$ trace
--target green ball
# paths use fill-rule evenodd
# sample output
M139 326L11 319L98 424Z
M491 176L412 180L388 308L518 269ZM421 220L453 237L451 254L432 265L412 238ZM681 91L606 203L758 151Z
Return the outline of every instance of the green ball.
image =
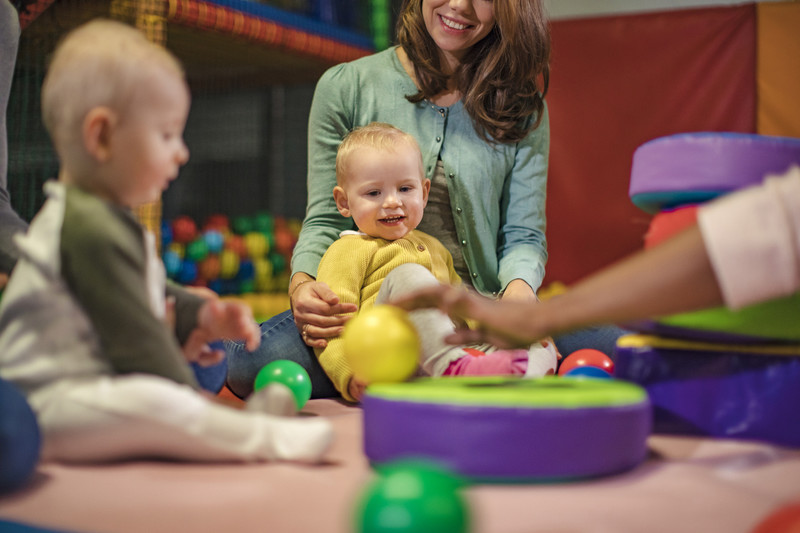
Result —
M424 532L447 533L467 533L470 529L470 519L468 506L460 491L465 482L442 468L431 464L409 461L381 467L381 476L370 484L363 493L357 508L356 522L358 533L419 533Z
M209 251L208 245L204 238L199 238L187 244L185 253L187 258L193 261L198 262L203 260L208 255Z
M310 398L312 387L310 378L304 368L296 362L289 360L277 360L264 366L256 376L254 384L254 391L258 391L265 387L271 383L279 383L288 387L291 391L295 399L298 410L302 408Z

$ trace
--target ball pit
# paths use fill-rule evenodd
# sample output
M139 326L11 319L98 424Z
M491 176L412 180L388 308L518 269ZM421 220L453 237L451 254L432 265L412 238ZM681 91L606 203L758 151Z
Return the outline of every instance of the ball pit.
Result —
M285 292L288 288L289 274L287 267L300 230L301 222L272 215L266 211L250 216L239 216L231 218L222 214L212 214L201 224L186 215L162 221L161 232L162 257L168 277L182 285L207 287L222 295L264 294Z

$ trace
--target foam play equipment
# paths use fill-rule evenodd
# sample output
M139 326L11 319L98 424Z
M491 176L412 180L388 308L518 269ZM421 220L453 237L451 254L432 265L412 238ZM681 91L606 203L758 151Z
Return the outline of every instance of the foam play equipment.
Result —
M631 330L674 337L713 342L755 343L774 342L800 342L800 293L782 298L760 303L735 311L722 307L664 317L654 321L643 321L627 325ZM645 248L656 246L696 222L698 206L691 205L663 211L653 217L645 238Z
M552 376L534 379L494 376L482 377L423 378L404 383L387 383L368 386L363 399L365 453L375 468L385 463L406 458L420 458L438 462L468 478L488 482L569 480L613 474L632 468L646 457L646 440L651 430L651 409L645 390L635 384L609 379L586 379Z
M760 183L767 174L783 173L791 164L800 164L800 139L755 134L700 132L678 134L655 139L640 146L634 153L629 191L630 198L637 207L649 213L656 213L664 209L689 204L701 203L717 197L725 193Z
M700 342L643 335L627 335L618 340L616 354L616 377L638 384L646 389L653 407L653 431L657 433L682 434L764 441L786 446L800 446L800 377L800 345L743 345Z

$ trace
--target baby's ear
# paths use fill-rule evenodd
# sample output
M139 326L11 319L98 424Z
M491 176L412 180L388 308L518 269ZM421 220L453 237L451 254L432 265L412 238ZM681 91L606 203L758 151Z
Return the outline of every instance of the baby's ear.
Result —
M342 187L336 186L333 191L333 195L336 203L337 208L341 215L345 217L350 217L351 215L348 201L346 193Z
M99 162L106 162L110 157L111 153L110 140L113 128L116 123L116 116L114 112L106 107L97 107L90 110L84 118L82 132L84 146L88 154Z
M427 205L431 183L430 179L424 178L422 182L423 202L423 207Z

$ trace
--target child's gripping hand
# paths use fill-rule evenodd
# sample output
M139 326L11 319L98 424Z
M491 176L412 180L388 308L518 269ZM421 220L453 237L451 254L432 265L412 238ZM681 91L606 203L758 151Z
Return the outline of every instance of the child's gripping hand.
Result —
M198 315L198 330L204 330L210 336L207 341L223 338L244 341L246 347L250 352L260 345L260 329L254 318L250 307L241 302L214 299L206 302L200 309Z

